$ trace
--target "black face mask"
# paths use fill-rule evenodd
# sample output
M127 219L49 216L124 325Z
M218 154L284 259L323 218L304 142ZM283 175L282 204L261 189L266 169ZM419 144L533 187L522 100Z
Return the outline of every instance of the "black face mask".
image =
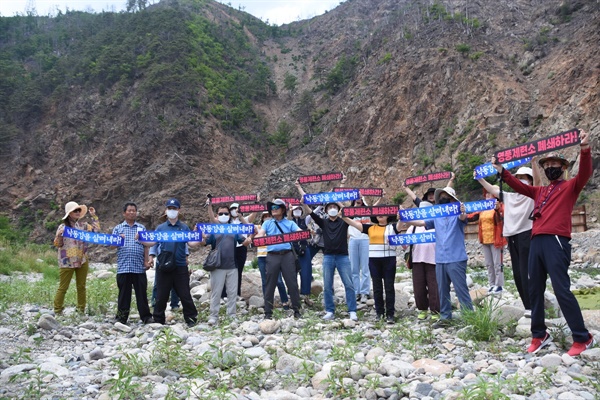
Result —
M438 203L441 204L448 204L452 202L450 198L449 198L443 197L445 198L440 198Z
M544 169L544 170L546 177L551 181L557 180L563 173L562 167L548 167Z

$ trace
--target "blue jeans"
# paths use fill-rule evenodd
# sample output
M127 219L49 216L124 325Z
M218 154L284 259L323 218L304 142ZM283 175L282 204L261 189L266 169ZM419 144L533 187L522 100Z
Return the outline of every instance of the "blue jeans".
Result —
M301 264L300 277L301 282L300 289L300 295L311 295L311 284L313 279L312 272L312 267L311 256L309 252L309 248L308 245L305 252L303 256L299 256L300 266Z
M258 266L261 277L262 286L263 298L265 298L266 281L266 257L257 257L258 262ZM279 274L277 285L280 297L282 303L287 303L289 299L288 300L287 290L282 278L282 274Z
M335 307L333 294L334 294L333 286L335 269L337 269L345 289L347 307L349 312L356 312L356 293L352 282L350 261L348 255L339 255L325 254L323 260L324 297L325 307L326 312L335 312Z
M369 253L369 239L355 239L351 238L348 244L349 256L351 265L353 282L356 293L368 295L370 294L370 284Z
M171 289L170 296L170 302L171 308L175 308L179 307L180 301L180 299L174 289ZM157 288L156 276L155 274L155 279L154 281L152 293L151 302L152 307L155 307L156 302Z
M466 282L466 272L467 260L463 261L450 263L436 263L436 278L438 285L438 289L440 300L440 311L441 319L452 319L452 307L450 293L450 285L452 282L457 297L461 305L461 309L465 308L473 310L473 306Z

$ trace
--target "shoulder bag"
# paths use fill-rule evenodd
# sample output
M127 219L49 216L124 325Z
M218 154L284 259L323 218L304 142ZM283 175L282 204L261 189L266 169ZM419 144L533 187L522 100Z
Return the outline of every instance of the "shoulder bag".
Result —
M301 268L301 265L297 254L292 243L290 243L291 250L294 256L295 260L295 268L297 273L300 272ZM284 233L277 221L274 218L273 220L277 227L282 234L284 234Z
M412 264L412 255L413 245L410 245L409 247L409 251L404 254L405 263L407 268L410 269L412 269L413 265ZM413 232L411 233L414 233L415 229L413 225ZM408 229L407 232L408 234Z
M211 249L209 253L206 258L205 262L203 264L203 269L206 271L211 272L217 269L221 266L221 256L219 247L223 238L221 238L216 245L215 248Z
M169 273L175 271L176 267L176 257L177 243L175 243L174 251L169 251L161 250L157 258L157 270L162 272Z

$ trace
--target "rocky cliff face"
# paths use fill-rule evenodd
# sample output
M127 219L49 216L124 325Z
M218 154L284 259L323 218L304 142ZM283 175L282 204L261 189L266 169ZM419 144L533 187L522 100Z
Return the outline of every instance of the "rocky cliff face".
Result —
M293 182L298 175L343 169L352 185L385 187L389 199L400 190L400 182L407 176L450 168L467 176L472 155L482 155L486 161L496 149L581 126L592 134L592 145L598 147L600 92L600 4L596 1L445 1L349 0L327 14L280 28L292 33L261 41L245 30L270 67L279 92L252 104L268 133L274 133L282 121L287 122L291 132L287 146L279 146L223 129L219 121L194 108L160 107L155 99L147 99L134 110L121 99L134 99L139 82L104 95L74 85L66 102L55 104L29 127L28 134L11 143L9 153L2 158L0 206L26 221L33 222L39 239L49 234L44 226L60 217L63 204L71 199L96 206L107 227L119 221L123 201L138 201L144 222L154 226L168 197L179 196L190 221L206 216L201 205L207 192L220 195L261 191L263 197L294 194ZM237 18L230 8L208 1L205 12L220 23ZM284 90L286 74L297 78L293 90ZM594 202L597 173L586 189ZM565 152L576 161L576 148ZM314 185L308 191L328 189ZM456 186L466 197L467 189Z

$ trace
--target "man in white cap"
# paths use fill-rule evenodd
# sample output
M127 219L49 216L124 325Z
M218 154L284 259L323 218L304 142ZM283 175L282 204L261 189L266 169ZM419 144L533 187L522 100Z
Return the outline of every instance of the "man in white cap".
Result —
M570 277L568 273L571 259L571 247L570 243L572 226L571 213L579 195L594 172L588 134L581 130L579 171L574 178L565 181L564 176L570 162L559 153L550 153L539 160L538 164L550 182L548 186L529 186L519 181L493 159L492 163L507 184L516 191L533 199L535 203L531 216L533 222L529 261L529 280L531 307L531 323L532 341L527 351L535 354L550 343L552 339L545 323L544 296L547 277L549 276L561 310L572 333L573 344L567 353L570 356L577 356L587 349L594 346L595 340L592 334L586 328L579 304L570 289Z
M426 230L435 229L436 235L436 249L435 253L436 271L436 277L440 302L440 320L432 326L436 328L450 326L452 317L452 307L450 293L451 282L462 309L474 310L466 280L466 270L468 258L465 247L464 229L467 224L467 216L464 204L460 203L460 215L443 217L425 221L412 221L408 224L419 226L425 226ZM435 190L435 205L441 205L455 202L459 202L452 187L447 187Z
M504 215L503 235L507 240L511 259L513 275L517 289L525 310L525 317L531 317L531 305L529 297L529 289L528 262L531 238L532 222L529 217L534 207L534 202L531 198L519 193L513 192L502 192L502 200L505 206ZM539 179L530 167L520 167L514 176L524 184L531 186ZM500 187L492 185L481 177L478 181L487 192L500 199Z

